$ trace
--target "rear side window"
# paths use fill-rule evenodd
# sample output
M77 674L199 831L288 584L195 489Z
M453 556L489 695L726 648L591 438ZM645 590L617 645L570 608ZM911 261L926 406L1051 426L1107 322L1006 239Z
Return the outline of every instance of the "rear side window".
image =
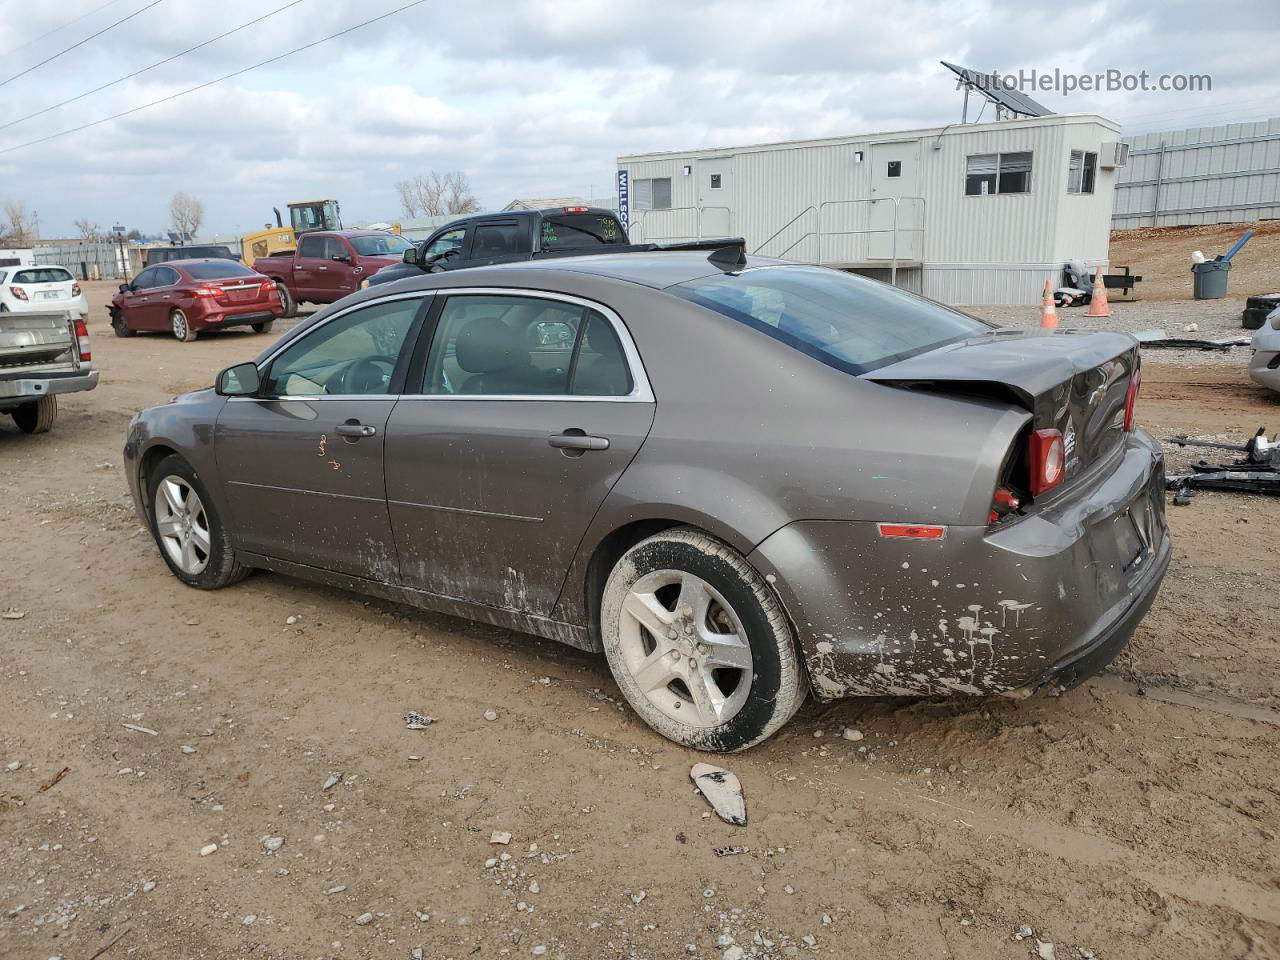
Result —
M482 224L475 227L471 258L476 259L485 259L506 256L521 253L525 231L521 224L509 223Z
M162 287L177 284L181 279L179 273L174 269L167 267L157 267L155 271L152 286L155 287Z
M46 267L21 270L14 274L13 283L28 284L62 282L70 282L73 278L69 271L60 267Z
M989 332L993 327L967 315L868 278L825 268L796 266L760 268L694 280L667 288L667 292L680 296L747 325L839 369L858 375L955 341Z
M255 275L253 271L235 261L213 261L207 263L191 264L186 267L186 271L194 280L208 280L250 276Z
M547 251L620 244L627 244L626 236L617 219L610 215L590 214L557 214L546 216L542 222L541 249Z

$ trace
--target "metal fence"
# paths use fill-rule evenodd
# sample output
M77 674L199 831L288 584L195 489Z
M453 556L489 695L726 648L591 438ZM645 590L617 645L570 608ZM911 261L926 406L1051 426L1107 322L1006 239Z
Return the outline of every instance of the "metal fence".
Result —
M1256 122L1193 128L1141 135L1127 140L1130 146L1129 161L1117 178L1112 225L1114 229L1178 225L1241 222L1280 218L1280 118Z
M64 266L80 280L113 279L130 279L142 268L143 254L138 246L129 243L122 247L110 242L92 243L85 242L39 245L34 248L34 260L36 264Z

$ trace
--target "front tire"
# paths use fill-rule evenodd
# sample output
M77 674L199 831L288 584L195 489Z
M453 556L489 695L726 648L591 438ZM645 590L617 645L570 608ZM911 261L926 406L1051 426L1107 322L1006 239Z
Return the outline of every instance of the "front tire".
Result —
M194 469L177 454L164 458L147 477L149 497L148 511L151 529L162 557L174 575L189 586L207 590L222 588L243 579L251 570L238 562L212 498Z
M792 717L807 695L790 624L773 590L743 556L722 542L692 528L675 528L648 538L628 550L610 573L601 601L600 628L606 658L617 683L633 709L657 732L678 744L700 750L726 753L745 749L767 739Z
M184 312L180 309L174 309L171 314L171 328L175 338L188 343L196 340L198 335L191 325Z
M251 324L252 330L256 333L262 334L271 332L274 321L268 321L264 322Z
M49 432L56 420L58 411L57 399L55 395L45 395L36 401L24 404L11 412L11 417L22 432L29 434L37 434Z
M111 325L114 332L117 337L128 338L135 336L137 332L128 327L127 322L122 311L113 308L111 311Z

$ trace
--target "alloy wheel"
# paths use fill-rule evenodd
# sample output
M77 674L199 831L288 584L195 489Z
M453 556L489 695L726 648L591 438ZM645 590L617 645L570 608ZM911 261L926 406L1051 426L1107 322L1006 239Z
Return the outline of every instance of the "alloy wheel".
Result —
M188 323L184 313L180 310L175 310L172 315L171 320L173 334L177 339L186 341L188 334Z
M172 562L188 575L197 575L204 571L210 561L211 537L208 518L203 504L193 487L179 475L168 475L157 486L154 509L156 529L162 545Z
M712 727L726 723L741 710L749 694L753 672L752 651L740 618L721 594L704 579L682 570L657 570L638 579L622 604L619 640L624 665L646 698L667 717L689 726Z

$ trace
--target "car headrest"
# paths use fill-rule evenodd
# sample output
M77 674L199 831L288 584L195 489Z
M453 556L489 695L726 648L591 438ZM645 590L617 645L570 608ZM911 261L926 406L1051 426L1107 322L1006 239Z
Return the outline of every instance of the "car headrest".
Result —
M507 370L530 363L528 349L524 341L523 333L513 330L498 317L481 317L469 321L462 329L456 340L456 359L459 366L468 373L489 373Z

